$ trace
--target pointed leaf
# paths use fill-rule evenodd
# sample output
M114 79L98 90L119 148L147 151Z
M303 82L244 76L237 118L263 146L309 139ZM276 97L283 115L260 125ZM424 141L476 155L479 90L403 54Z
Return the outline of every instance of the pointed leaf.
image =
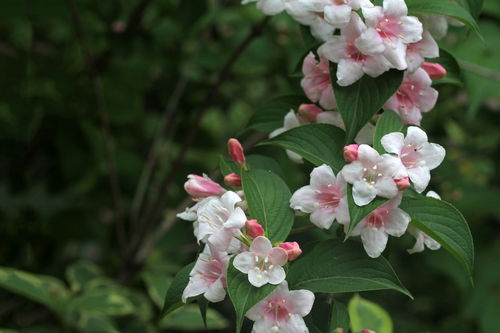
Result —
M400 116L395 113L394 111L390 110L386 110L377 122L374 134L374 141L373 145L376 150L381 154L386 152L384 148L382 147L381 140L383 136L390 133L402 131L401 130L403 126Z
M351 328L353 332L359 332L364 329L370 329L378 333L393 333L393 323L388 313L381 307L375 303L364 299L357 295L350 300L348 305L348 309L351 322Z
M297 110L301 103L307 103L307 98L302 95L286 95L271 99L262 105L252 116L249 121L248 128L259 130L265 132L270 132L283 126L284 116L292 109Z
M452 84L460 86L464 85L463 81L462 74L460 67L457 61L453 55L449 52L441 48L440 51L440 57L432 60L432 62L439 63L445 68L447 72L446 76L440 79L433 82L434 85L439 84Z
M183 305L182 298L183 292L187 285L189 281L189 275L195 264L194 262L183 268L177 273L168 290L167 291L161 317L162 318L169 313ZM168 283L168 281L165 282Z
M332 306L330 326L330 332L334 332L338 328L343 328L347 332L350 326L350 319L349 314L347 308L343 303L339 301L334 299L332 302Z

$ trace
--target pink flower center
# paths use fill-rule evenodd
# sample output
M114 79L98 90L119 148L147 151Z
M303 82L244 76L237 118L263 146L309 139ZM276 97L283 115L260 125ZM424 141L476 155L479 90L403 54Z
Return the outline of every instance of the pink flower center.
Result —
M321 208L326 209L331 209L333 210L337 208L343 196L342 190L337 186L333 184L329 184L317 190L315 195L315 199L319 204Z
M364 62L368 57L360 52L356 47L353 42L348 42L346 46L345 52L346 52L348 58L356 62Z
M221 261L214 258L200 258L204 263L202 270L197 270L197 273L200 274L201 278L209 284L212 284L218 280L223 274L223 269L224 265ZM224 287L226 283L225 277L222 280Z
M266 303L264 311L264 316L273 321L274 322L273 331L278 332L281 324L289 319L291 314L290 309L291 311L291 305L286 298L280 297L276 297L274 298L270 298Z
M403 147L401 151L400 157L402 162L407 169L409 169L417 167L421 165L422 160L421 156L420 151L423 148L417 145L409 144Z
M384 39L389 41L394 38L402 39L400 32L400 25L403 23L396 17L385 16L380 19L376 26L376 30L380 36Z
M377 228L383 227L385 222L388 217L389 213L389 208L383 206L378 208L367 216L366 221L366 226Z
M414 107L420 108L419 102L419 98L423 97L423 93L419 86L413 82L407 81L402 84L396 93L396 96L399 103L400 110L408 112L410 110Z

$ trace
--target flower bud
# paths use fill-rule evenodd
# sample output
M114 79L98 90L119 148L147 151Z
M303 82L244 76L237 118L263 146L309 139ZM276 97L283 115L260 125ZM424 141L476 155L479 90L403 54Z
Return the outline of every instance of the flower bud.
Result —
M424 62L421 66L421 68L425 70L429 76L433 79L440 79L444 77L447 73L446 69L441 65L437 63Z
M244 165L245 163L245 156L244 151L242 146L238 140L234 138L230 138L232 139L229 139L227 144L228 148L228 151L231 158L234 162L240 165Z
M219 196L225 192L224 188L223 188L217 183L213 181L206 175L202 176L192 174L188 175L188 180L184 183L184 188L188 194L194 198L203 198L211 196Z
M262 226L254 219L246 221L245 228L246 233L249 237L254 238L265 235L264 234L264 230Z
M394 180L396 184L398 189L401 191L406 189L410 187L410 182L409 177L405 177L403 178Z
M294 260L301 255L302 251L300 248L299 244L296 242L284 242L279 245L279 247L283 249L287 252L289 261L293 261Z
M299 115L309 122L313 123L317 121L317 115L323 112L323 110L314 104L301 104L299 107L298 111Z
M365 329L361 330L361 333L376 333L376 332L370 329Z
M224 177L224 183L229 186L234 187L241 187L242 183L241 178L241 176L235 173L230 173Z
M344 149L343 155L345 160L348 162L352 162L358 159L358 153L359 145L355 144L350 144L352 145L345 146Z

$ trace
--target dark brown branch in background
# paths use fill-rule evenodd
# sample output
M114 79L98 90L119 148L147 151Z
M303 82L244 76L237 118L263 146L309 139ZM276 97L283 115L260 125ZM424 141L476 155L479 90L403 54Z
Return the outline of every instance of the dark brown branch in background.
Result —
M151 2L151 0L142 0L132 11L126 27L125 32L124 30L125 35L130 35L134 33L139 28L145 11L147 7Z
M105 108L105 103L100 80L94 65L94 61L79 14L79 12L74 0L67 0L84 59L89 78L91 82L96 104L96 110L98 114L102 133L105 142L108 166L108 170L109 182L116 212L115 220L117 237L121 251L124 252L127 243L125 231L124 208L120 184L117 171L114 142L111 132L108 117Z

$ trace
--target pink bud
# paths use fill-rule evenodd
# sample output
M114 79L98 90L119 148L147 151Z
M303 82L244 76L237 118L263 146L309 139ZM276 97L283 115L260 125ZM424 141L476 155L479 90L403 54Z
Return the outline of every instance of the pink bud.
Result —
M286 251L287 251L289 261L293 261L294 260L301 255L302 251L300 248L299 244L296 242L284 242L278 246Z
M314 104L301 104L299 107L298 111L300 116L301 116L305 119L310 122L316 122L317 118L318 115L323 112L323 110Z
M254 238L265 235L264 234L264 230L262 226L254 219L246 221L245 228L246 234L252 238Z
M441 65L437 63L425 62L424 62L421 67L421 68L425 70L429 76L433 79L440 79L444 77L447 73L446 69Z
M350 144L352 145L345 146L344 149L343 155L345 160L348 162L352 162L358 159L358 153L359 145L355 144Z
M241 178L241 176L235 173L230 173L224 177L224 183L229 186L234 187L241 187L242 183Z
M404 190L410 187L410 182L409 177L405 177L403 178L394 180L397 186L400 191Z
M244 151L242 146L238 140L234 138L230 138L232 139L229 139L227 144L228 148L228 151L231 158L234 162L240 165L244 165L245 163L245 156Z
M213 181L208 177L206 175L202 176L190 174L187 181L185 182L184 187L187 193L194 198L203 198L211 196L219 196L226 191L217 183Z
M361 333L376 333L376 332L370 329L365 329L361 330Z

